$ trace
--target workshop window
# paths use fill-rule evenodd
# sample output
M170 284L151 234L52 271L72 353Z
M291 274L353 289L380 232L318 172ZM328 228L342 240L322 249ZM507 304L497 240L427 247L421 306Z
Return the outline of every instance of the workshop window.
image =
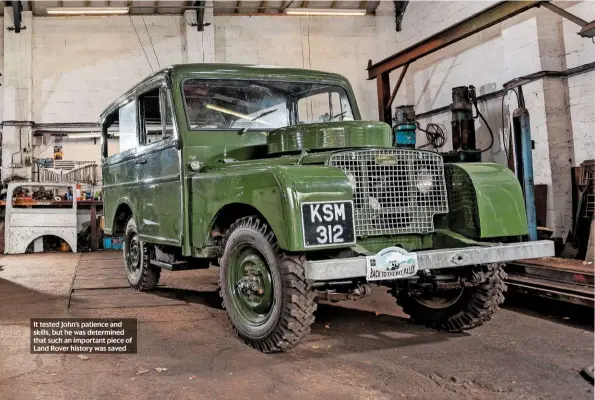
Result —
M165 88L162 87L153 89L139 97L142 129L141 132L141 143L145 145L151 144L171 136L173 136L173 123L171 106Z

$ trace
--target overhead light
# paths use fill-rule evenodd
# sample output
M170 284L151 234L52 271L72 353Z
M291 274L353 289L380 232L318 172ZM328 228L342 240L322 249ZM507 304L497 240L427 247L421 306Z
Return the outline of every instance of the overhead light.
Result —
M48 15L123 15L129 13L129 7L48 7L46 10Z
M289 15L303 15L326 16L363 16L367 14L367 11L364 9L328 9L303 8L285 8L285 13Z

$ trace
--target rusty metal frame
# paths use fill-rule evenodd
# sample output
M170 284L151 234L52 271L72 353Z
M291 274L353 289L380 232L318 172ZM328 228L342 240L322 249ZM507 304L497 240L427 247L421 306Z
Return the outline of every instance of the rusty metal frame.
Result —
M542 5L545 1L504 1L498 3L435 34L422 41L399 52L375 64L370 63L367 69L369 79L377 79L379 119L390 124L391 118L390 111L391 105L402 82L403 74L401 76L391 96L390 89L389 73L397 68L406 66L412 62L497 24L535 7Z
M401 85L409 64L421 58L513 17L535 7L543 6L549 10L579 25L582 29L579 34L584 37L595 37L595 21L590 23L547 1L502 1L491 6L474 15L463 20L381 61L374 64L370 61L368 65L368 79L377 79L379 120L391 123L391 115L390 111L392 103ZM389 73L401 66L403 69L396 85L389 98L390 87Z

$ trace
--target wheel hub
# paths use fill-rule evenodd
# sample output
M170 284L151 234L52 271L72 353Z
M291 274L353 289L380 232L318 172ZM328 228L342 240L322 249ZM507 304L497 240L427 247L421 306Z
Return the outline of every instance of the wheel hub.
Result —
M127 249L127 260L126 267L131 275L136 276L140 272L141 256L141 245L140 240L137 234L132 232L127 239L128 244Z
M268 266L263 256L256 250L252 248L245 248L236 252L236 256L232 258L229 266L230 272L228 281L234 294L234 302L238 310L247 321L253 324L259 324L264 322L267 318L272 308L273 292L272 280Z

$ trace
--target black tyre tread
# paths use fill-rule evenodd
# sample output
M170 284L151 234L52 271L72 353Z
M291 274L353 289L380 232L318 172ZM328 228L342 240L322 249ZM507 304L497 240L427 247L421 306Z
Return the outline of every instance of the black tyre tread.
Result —
M140 278L137 284L134 284L129 281L130 287L138 291L149 291L157 287L160 279L161 269L150 264L150 246L146 243L141 241L143 257ZM135 230L137 230L135 221L132 217L127 224L125 232L128 234L129 226L132 222ZM125 252L127 247L123 247L124 257L126 257Z
M422 306L405 291L391 292L397 298L397 304L401 306L406 314L410 315L412 321L440 331L459 332L475 328L490 320L504 301L504 293L508 290L505 281L507 275L501 262L474 267L472 281L478 282L478 286L465 288L471 291L470 296L466 299L467 303L450 315L437 317L435 310Z
M277 326L268 337L258 340L254 340L244 336L234 326L223 296L221 289L222 305L236 335L253 348L265 353L271 353L285 351L293 347L311 331L311 326L315 319L314 313L317 307L315 300L315 293L312 289L311 283L306 280L303 265L307 258L302 254L291 254L280 251L274 234L268 225L255 216L239 218L226 232L223 242L223 250L232 232L239 228L251 228L264 236L277 254L278 265L281 272L284 295L283 307ZM218 286L222 286L221 280Z

